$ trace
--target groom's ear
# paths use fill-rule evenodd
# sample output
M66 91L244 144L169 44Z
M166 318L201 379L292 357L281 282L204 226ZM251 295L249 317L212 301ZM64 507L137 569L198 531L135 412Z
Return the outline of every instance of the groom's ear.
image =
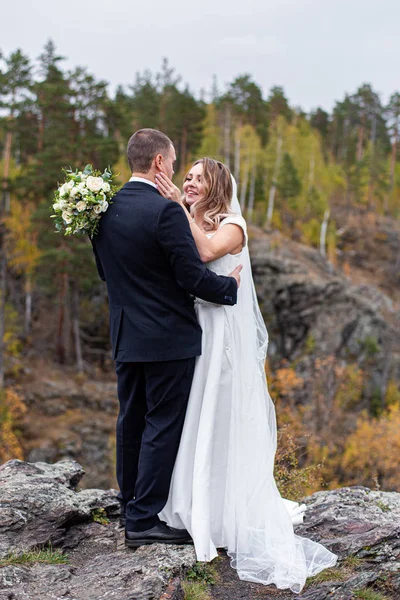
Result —
M163 157L162 154L157 154L154 159L154 164L157 170L161 170L163 161Z

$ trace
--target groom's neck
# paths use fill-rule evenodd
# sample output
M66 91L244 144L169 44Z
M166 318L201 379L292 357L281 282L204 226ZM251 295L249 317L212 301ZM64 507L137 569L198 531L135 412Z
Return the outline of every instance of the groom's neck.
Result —
M150 172L144 173L134 172L132 173L132 177L139 177L143 179L146 179L153 183L156 183L155 179L154 174L151 170Z

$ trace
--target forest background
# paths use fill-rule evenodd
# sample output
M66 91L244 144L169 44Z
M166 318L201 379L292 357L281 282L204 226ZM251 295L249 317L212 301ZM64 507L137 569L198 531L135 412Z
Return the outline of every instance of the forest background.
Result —
M61 167L91 164L102 170L110 164L123 184L130 176L125 156L126 143L133 131L146 126L160 129L172 139L178 154L175 181L179 187L192 160L209 155L228 164L237 181L241 206L252 232L279 232L280 238L315 248L332 271L352 281L353 267L351 247L366 240L346 237L346 226L354 220L368 225L368 237L379 241L388 266L383 277L370 278L370 283L386 294L398 309L400 251L395 253L386 236L399 237L400 195L400 93L394 90L387 104L383 105L377 92L367 82L336 102L331 113L319 108L309 114L289 104L282 87L273 87L266 98L250 74L239 74L223 91L215 84L199 97L193 94L165 59L158 73L139 72L133 84L109 94L107 82L98 80L83 66L66 71L53 43L49 40L38 60L33 61L19 49L0 59L0 83L0 463L11 458L26 458L28 443L23 429L30 412L25 393L34 378L45 377L46 365L59 365L66 378L79 384L90 378L107 382L114 378L109 346L106 288L97 277L90 242L85 238L67 238L55 233L49 218L53 191L62 177ZM276 472L283 492L293 496L325 486L361 484L400 491L398 457L400 449L400 375L389 360L378 382L371 377L381 341L370 336L360 341L358 356L317 355L311 336L293 357L278 350L271 354L266 367L271 393L276 404L281 433ZM298 366L301 353L311 355L313 384L306 402L302 393L306 380ZM326 411L328 396L331 417L323 431L310 411ZM363 257L369 265L368 244ZM382 222L390 234L382 234Z

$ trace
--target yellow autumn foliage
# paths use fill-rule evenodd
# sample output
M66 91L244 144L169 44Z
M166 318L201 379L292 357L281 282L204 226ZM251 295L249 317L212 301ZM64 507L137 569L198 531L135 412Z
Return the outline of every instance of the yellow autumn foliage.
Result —
M322 484L321 471L321 464L316 464L301 466L299 460L302 449L299 445L298 440L292 427L288 423L279 428L278 435L274 474L277 485L280 492L283 497L296 501L320 489Z
M346 440L346 445L342 460L342 468L346 473L346 480L348 485L364 485L370 487L377 483L385 490L398 490L400 471L399 461L400 451L400 406L397 404L392 406L378 418L371 418L365 413L359 418L356 429Z
M364 373L359 367L358 365L350 363L338 371L339 383L335 398L340 407L344 409L350 409L355 407L360 402L362 395Z
M26 407L22 400L22 396L13 388L7 388L0 393L0 464L12 459L23 459L23 453L22 448L15 430L22 419L26 412Z
M30 203L24 203L14 200L11 204L10 212L4 220L7 229L6 240L9 264L19 273L26 273L27 277L31 277L35 269L41 254L37 244L37 235L32 226L32 216L34 212L34 206Z
M400 406L400 390L398 385L395 381L391 380L388 383L385 398L385 406L388 407L396 406Z
M294 369L289 367L290 368L282 368L277 370L275 376L275 385L279 395L284 395L288 396L296 389L301 388L303 384L303 380L296 373Z

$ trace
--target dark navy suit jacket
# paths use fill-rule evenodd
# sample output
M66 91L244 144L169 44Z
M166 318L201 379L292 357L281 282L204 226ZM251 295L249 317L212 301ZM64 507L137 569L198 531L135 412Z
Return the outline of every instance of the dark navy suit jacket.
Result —
M102 217L98 233L92 241L99 275L107 283L110 314L110 333L114 360L121 362L143 362L177 360L201 355L201 329L197 321L192 296L197 296L213 303L232 305L237 301L237 284L233 277L218 276L206 268L200 258L185 213L178 204L162 197L152 185L140 182L129 182L117 193L107 211Z

